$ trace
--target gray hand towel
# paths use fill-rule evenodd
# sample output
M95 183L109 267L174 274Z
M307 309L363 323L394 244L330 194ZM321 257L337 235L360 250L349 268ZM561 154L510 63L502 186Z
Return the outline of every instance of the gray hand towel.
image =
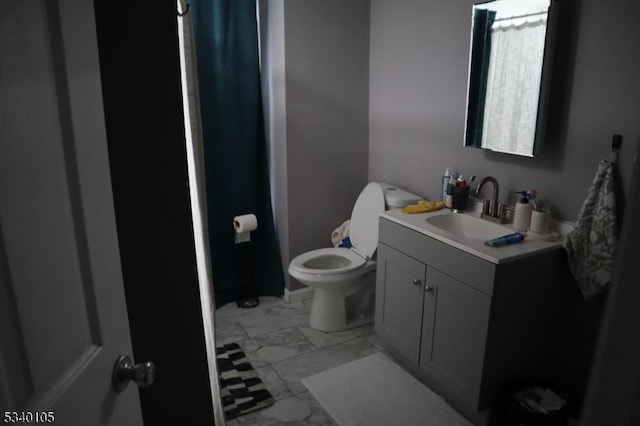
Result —
M610 281L614 267L615 253L617 242L617 218L613 164L607 160L603 160L600 164L591 187L583 205L576 226L565 238L563 245L568 254L569 266L585 298L589 299L602 291Z

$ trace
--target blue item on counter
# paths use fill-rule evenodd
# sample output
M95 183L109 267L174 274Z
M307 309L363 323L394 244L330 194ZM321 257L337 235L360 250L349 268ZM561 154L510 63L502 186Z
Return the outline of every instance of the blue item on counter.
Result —
M525 234L519 232L515 232L517 233L510 234L493 239L485 241L485 245L493 247L499 247L504 246L510 244L518 243L524 240L526 236Z

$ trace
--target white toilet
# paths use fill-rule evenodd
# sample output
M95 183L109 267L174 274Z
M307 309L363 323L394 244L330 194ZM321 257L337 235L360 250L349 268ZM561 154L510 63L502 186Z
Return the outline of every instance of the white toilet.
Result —
M351 216L349 235L353 247L349 249L345 248L325 248L311 251L298 256L291 261L288 271L291 276L310 287L314 288L310 319L310 327L322 331L341 331L373 322L375 301L375 271L376 263L373 258L377 247L378 237L378 214L386 209L400 208L417 202L421 197L383 183L369 183L363 190L356 201Z

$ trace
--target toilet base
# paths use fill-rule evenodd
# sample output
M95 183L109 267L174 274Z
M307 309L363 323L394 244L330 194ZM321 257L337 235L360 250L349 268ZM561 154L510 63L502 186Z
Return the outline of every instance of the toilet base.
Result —
M310 317L310 326L317 330L325 332L337 332L365 325L373 322L374 318L375 298L375 271L371 271L358 278L347 287L335 289L316 287L313 296Z

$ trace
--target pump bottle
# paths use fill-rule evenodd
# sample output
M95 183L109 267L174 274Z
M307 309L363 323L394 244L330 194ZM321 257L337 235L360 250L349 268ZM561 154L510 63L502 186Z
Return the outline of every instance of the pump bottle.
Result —
M530 225L531 218L532 212L532 205L529 201L527 191L519 191L518 193L522 195L522 198L516 203L515 208L514 216L513 225L514 230L519 231L527 231Z

